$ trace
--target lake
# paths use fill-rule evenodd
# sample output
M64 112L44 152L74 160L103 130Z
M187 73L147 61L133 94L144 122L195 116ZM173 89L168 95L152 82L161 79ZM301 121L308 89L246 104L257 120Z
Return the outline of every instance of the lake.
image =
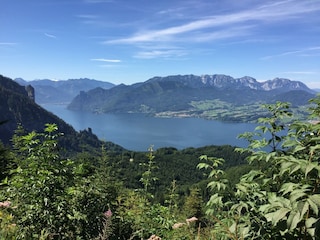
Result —
M67 109L65 105L43 104L41 106L53 113L75 128L77 131L86 129L90 127L94 133L102 140L113 142L129 150L138 151L146 151L152 144L155 149L163 147L174 147L178 149L183 149L189 147L200 147L210 145L223 145L228 144L234 146L239 146L243 147L247 146L247 142L236 137L240 134L248 131L252 132L257 125L249 123L228 123L212 120L207 120L199 118L157 118L148 116L141 114L95 114L87 112L71 111Z

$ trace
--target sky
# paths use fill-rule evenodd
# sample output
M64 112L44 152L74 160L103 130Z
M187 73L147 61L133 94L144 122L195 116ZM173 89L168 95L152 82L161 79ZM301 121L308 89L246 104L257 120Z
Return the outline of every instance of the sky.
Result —
M0 74L12 78L20 77L26 80L43 79L51 79L62 80L80 78L88 78L110 82L116 84L129 84L145 81L155 76L182 75L188 74L201 75L223 74L238 78L248 75L262 82L278 77L301 81L311 88L320 88L320 0L140 0L0 0Z

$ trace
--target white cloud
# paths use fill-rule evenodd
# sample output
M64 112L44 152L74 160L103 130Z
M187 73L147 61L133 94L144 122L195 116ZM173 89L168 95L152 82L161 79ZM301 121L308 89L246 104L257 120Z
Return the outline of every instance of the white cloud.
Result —
M121 62L121 60L115 59L109 59L101 58L97 58L95 59L89 59L92 61L106 62L113 63L117 63Z
M134 57L136 58L147 59L160 58L158 57L165 58L169 58L185 56L187 53L183 50L151 50L149 51L144 51L138 52Z
M54 39L58 38L54 35L46 33L44 33L45 36L51 38L56 38Z

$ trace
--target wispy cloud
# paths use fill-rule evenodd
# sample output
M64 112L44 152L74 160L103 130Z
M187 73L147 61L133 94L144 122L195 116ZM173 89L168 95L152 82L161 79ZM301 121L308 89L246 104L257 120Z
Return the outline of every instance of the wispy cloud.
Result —
M49 38L53 38L55 39L58 38L54 35L46 33L44 33L45 36Z
M99 65L99 67L104 68L115 68L119 67L119 65L109 64L102 64L104 65Z
M135 58L145 59L162 58L170 58L179 57L187 55L187 52L183 50L152 50L148 51L141 51L134 55Z
M0 46L10 46L18 44L15 42L0 42Z
M75 16L82 19L90 20L93 20L98 18L98 16L97 15L89 14L80 14L78 15Z
M131 44L144 42L171 41L176 40L176 38L180 36L180 41L187 34L191 34L196 32L199 37L200 34L205 41L205 33L209 29L212 31L217 31L221 28L225 27L228 29L231 27L230 31L236 27L242 26L243 30L246 30L245 25L254 23L263 22L265 23L285 21L289 18L298 17L304 14L320 10L320 2L286 0L274 3L262 5L249 10L242 11L223 15L216 15L201 17L195 20L183 24L165 28L140 32L138 32L126 38L116 39L103 42L109 44ZM240 30L237 34L243 34ZM209 37L207 40L211 40Z
M113 63L118 63L122 61L118 59L110 59L100 58L96 58L94 59L89 59L92 61L104 62Z
M318 74L318 72L314 71L288 71L286 72L282 72L279 74L285 74L300 75L311 75Z
M275 58L288 56L291 55L299 56L304 57L309 56L313 56L320 51L320 46L313 46L315 47L311 47L297 50L284 52L279 54L266 56L260 59L265 60L267 60Z
M113 0L84 0L85 3L93 4L100 3L109 3L115 1Z

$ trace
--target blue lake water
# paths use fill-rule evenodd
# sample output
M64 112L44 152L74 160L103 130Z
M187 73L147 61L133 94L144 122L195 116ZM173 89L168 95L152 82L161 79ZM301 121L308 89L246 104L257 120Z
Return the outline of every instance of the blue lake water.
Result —
M77 130L83 130L90 127L94 133L102 140L111 141L129 150L140 151L146 151L151 144L155 149L163 147L174 147L179 149L183 149L189 147L200 147L210 145L222 145L226 144L244 147L248 145L245 141L237 138L239 134L249 131L253 131L256 125L249 123L228 123L212 120L208 120L197 118L156 118L140 114L95 114L87 112L80 112L67 110L65 105L46 104L41 106L53 113L71 125Z

